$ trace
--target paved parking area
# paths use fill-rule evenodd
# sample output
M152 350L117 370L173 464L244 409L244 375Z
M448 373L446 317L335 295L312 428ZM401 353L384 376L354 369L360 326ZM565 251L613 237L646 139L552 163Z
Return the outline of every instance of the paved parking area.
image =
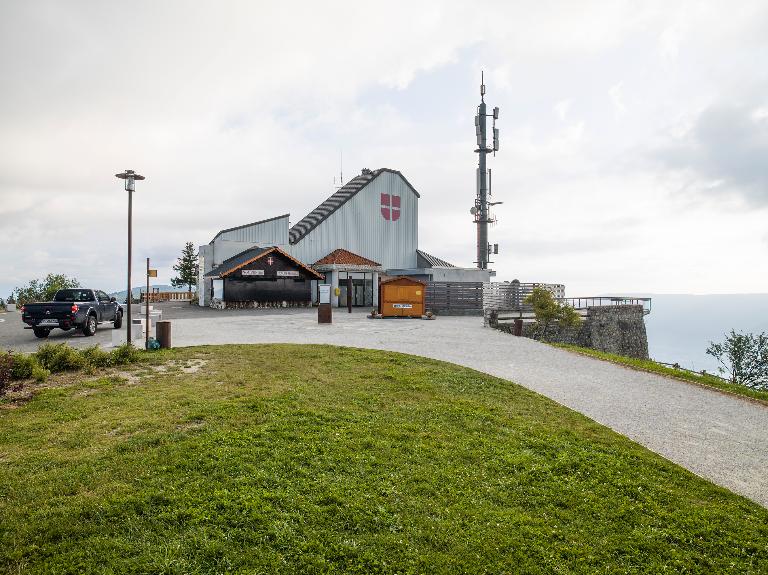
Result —
M48 338L42 339L36 338L31 330L25 329L19 312L0 313L0 349L27 352L33 352L41 345L47 342L58 343L66 343L75 347L89 347L94 345L111 346L113 327L111 323L100 324L95 335L91 337L85 337L77 330L70 330L66 332L59 329L52 330ZM162 310L164 319L176 320L184 318L192 318L201 319L206 318L221 319L238 315L255 316L261 316L277 314L305 313L309 310L215 310L178 302L153 304L154 309ZM140 305L134 305L132 311L134 318L139 317ZM124 324L122 331L126 329Z
M335 310L333 325L317 325L317 310L276 310L220 311L191 307L185 304L164 304L164 319L173 319L173 342L175 346L240 343L318 343L398 351L448 361L516 382L586 415L645 446L697 474L768 507L768 407L697 386L651 374L632 370L482 327L482 319L474 317L443 317L433 321L399 319L369 320L361 310L349 315L345 310ZM5 341L33 348L39 343L28 330L22 338L7 335L7 322L0 324L0 344L8 347ZM51 341L66 341L75 345L91 345L102 338L110 342L109 330L100 330L94 338L79 338L65 334L51 336ZM15 325L12 332L17 335L21 326Z

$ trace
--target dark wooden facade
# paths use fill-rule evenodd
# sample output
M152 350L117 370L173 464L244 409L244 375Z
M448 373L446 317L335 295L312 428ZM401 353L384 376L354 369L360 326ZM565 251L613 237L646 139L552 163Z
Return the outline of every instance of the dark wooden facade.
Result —
M318 279L319 275L292 258L280 250L273 250L260 255L252 260L223 275L224 285L223 299L228 302L249 302L272 303L285 301L289 304L302 304L312 302L311 281Z

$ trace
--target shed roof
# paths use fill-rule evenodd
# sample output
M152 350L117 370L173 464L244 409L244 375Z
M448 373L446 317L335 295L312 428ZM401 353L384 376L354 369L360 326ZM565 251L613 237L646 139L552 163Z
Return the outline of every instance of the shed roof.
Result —
M254 247L239 253L224 261L218 266L205 274L205 277L224 277L255 261L260 259L270 253L279 253L295 263L297 267L304 269L308 274L318 279L322 279L323 276L308 266L304 264L276 246L269 247Z
M289 232L289 242L294 245L325 220L378 176L385 172L393 173L399 175L414 194L419 198L420 195L399 171L387 168L382 168L375 170L363 170L363 173L357 176L344 185L321 204L291 228Z
M455 268L456 266L446 261L431 255L423 251L417 249L417 253L418 267L425 267L433 268L438 267L451 268Z
M344 249L337 249L319 260L313 264L314 266L323 265L346 265L361 266L380 267L381 264L359 255Z
M405 276L397 276L393 277L390 277L381 281L381 285L392 283L399 281L406 281L411 282L416 284L427 285L427 282L416 279L411 277Z

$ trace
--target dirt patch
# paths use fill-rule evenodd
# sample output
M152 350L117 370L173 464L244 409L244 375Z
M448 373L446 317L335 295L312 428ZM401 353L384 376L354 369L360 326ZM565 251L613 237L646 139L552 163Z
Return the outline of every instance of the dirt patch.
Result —
M181 366L181 371L186 374L191 374L196 373L202 369L208 362L205 360L197 358L193 358L184 362L184 365Z
M176 431L192 431L202 429L205 425L205 421L201 420L193 420L176 426Z
M141 377L134 372L128 371L117 371L110 374L109 373L110 377L117 378L124 381L126 385L138 385L142 383Z

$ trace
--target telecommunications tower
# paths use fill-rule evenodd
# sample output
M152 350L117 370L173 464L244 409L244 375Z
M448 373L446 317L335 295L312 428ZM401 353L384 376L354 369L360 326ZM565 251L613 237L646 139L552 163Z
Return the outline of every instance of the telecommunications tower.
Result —
M486 167L488 153L495 153L499 148L499 132L495 123L499 116L499 107L493 108L492 114L487 114L484 100L485 86L482 71L481 74L481 100L475 118L477 145L475 152L479 154L479 158L476 181L477 188L475 203L470 211L477 226L477 268L482 269L488 269L490 254L498 254L498 244L492 245L488 243L488 224L497 222L495 218L490 215L489 207L503 202L489 202L488 198L492 195L491 184L491 170ZM486 117L492 117L492 147L488 147Z

